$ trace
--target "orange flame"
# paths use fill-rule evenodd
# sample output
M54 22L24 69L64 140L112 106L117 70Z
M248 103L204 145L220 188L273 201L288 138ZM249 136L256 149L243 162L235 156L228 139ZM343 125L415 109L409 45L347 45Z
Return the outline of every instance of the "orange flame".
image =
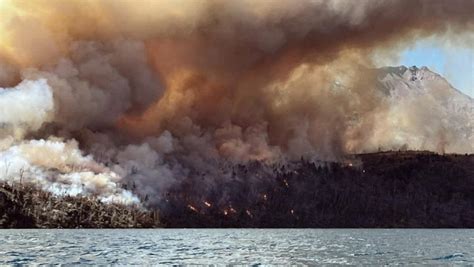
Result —
M195 207L190 204L188 204L187 207L191 210L195 212L199 212L198 211Z

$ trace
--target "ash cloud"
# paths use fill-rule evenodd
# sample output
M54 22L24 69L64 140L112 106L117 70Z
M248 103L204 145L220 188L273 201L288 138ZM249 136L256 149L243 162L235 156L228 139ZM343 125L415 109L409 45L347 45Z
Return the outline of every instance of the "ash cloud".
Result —
M84 192L129 201L131 183L136 186L138 194L150 196L154 204L171 185L207 172L212 177L226 178L225 164L244 164L250 161L281 162L302 157L335 160L349 153L398 148L404 145L411 149L426 149L447 152L472 152L472 116L451 120L452 114L436 112L442 109L429 97L409 94L396 104L386 99L377 89L377 75L371 70L374 50L392 52L418 38L434 36L463 38L474 30L474 2L469 0L361 1L195 1L69 1L53 0L18 1L2 0L0 4L0 121L0 136L4 141L0 155L4 162L23 162L30 178L60 175L61 179L48 180L48 188L92 181L105 186L89 186ZM30 156L31 150L16 147L37 147L40 154L49 152L44 147L50 140L67 147L74 143L72 150L57 150L66 155L75 152L77 163L68 163L51 158L51 163L39 163ZM82 165L86 174L57 166ZM3 171L2 178L12 177L12 171ZM452 123L468 125L453 130Z

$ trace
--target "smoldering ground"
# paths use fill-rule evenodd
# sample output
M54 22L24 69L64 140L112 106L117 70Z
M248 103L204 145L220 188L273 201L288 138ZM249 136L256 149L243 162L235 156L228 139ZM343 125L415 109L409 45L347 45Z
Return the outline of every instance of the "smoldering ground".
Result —
M451 114L437 113L437 106L414 96L403 102L404 109L385 99L377 89L373 61L373 55L393 55L402 47L419 38L436 36L440 38L455 37L467 42L472 41L474 2L469 0L331 1L127 1L123 0L83 1L20 1L0 0L0 90L1 156L0 171L3 180L16 179L20 176L35 180L47 189L61 187L61 192L98 194L101 198L135 202L139 201L119 184L134 183L140 195L148 195L155 204L171 185L194 177L199 173L210 173L209 184L214 179L226 179L225 166L252 161L275 163L303 157L336 161L348 153L395 148L402 144L416 150L435 150L441 143L445 152L471 153L474 149L472 139L472 110L464 120L451 120ZM402 121L414 115L417 119L403 125L393 125L392 120ZM467 120L468 127L452 127Z

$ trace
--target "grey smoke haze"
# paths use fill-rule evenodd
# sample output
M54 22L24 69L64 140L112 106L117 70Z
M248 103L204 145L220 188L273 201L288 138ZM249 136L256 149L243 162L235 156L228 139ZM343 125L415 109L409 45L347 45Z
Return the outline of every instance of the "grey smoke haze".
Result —
M20 175L38 180L46 188L76 188L69 191L97 194L108 200L139 201L118 185L133 181L142 194L157 199L171 185L200 172L208 172L224 179L226 175L220 168L221 164L255 161L276 162L303 157L336 160L345 154L403 147L448 152L473 153L472 109L456 113L439 102L451 97L449 90L433 89L434 94L421 94L409 91L401 97L386 98L380 91L377 73L371 70L374 52L391 54L416 39L431 36L464 38L470 42L474 27L474 2L469 0L359 1L139 1L112 0L94 1L16 1L2 0L0 4L0 139L0 178L8 181ZM422 82L419 87L450 87L446 81Z

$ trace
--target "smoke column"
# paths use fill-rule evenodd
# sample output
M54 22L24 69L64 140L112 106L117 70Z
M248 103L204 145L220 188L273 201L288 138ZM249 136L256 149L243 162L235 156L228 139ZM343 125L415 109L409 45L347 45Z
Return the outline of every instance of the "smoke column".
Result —
M445 152L470 153L474 151L472 135L472 109L467 120L451 120L451 114L436 114L436 105L413 96L396 105L385 99L376 88L377 79L373 62L374 55L392 55L415 39L434 36L459 38L466 42L473 42L474 17L474 1L468 0L391 0L269 1L212 1L40 0L0 0L0 179L11 181L23 177L37 182L46 189L59 193L99 195L103 200L136 203L139 199L120 185L133 183L142 195L150 195L152 205L172 185L202 172L211 173L213 177L227 177L222 165L253 161L282 162L302 157L335 160L347 154L382 149L398 149L402 143L410 149L436 150L441 143ZM461 130L448 123L465 124Z

